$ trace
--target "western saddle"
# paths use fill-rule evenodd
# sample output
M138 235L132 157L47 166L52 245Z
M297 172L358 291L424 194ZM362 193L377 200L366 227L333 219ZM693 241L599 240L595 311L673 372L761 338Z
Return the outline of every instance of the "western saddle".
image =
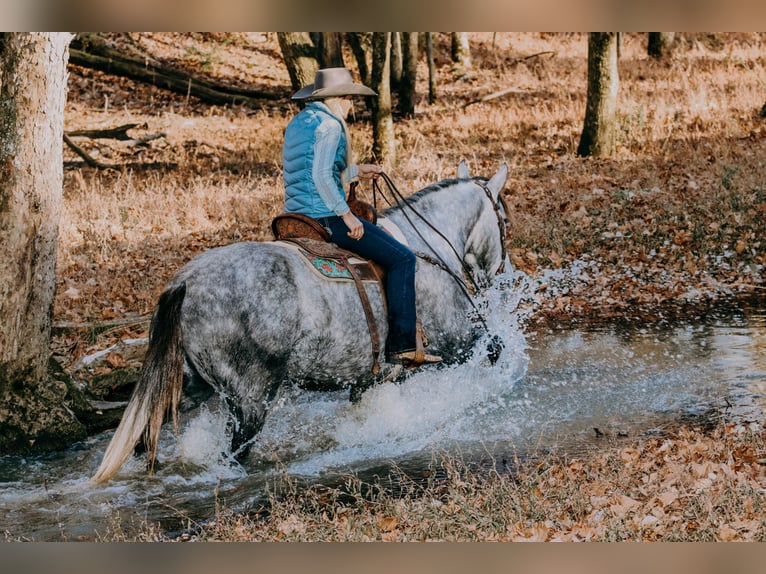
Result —
M312 256L332 260L347 270L354 282L366 317L372 345L373 363L372 371L376 376L380 371L379 358L381 347L380 337L370 301L362 281L374 280L378 285L385 307L386 303L386 292L383 284L384 270L374 261L363 259L351 251L345 250L330 242L330 233L314 219L303 214L286 212L276 216L272 222L272 230L275 240L293 243ZM351 182L347 203L352 212L358 217L377 224L377 211L373 206L357 198L356 193L358 182ZM416 350L415 356L425 356L424 347L429 344L419 320L417 322Z

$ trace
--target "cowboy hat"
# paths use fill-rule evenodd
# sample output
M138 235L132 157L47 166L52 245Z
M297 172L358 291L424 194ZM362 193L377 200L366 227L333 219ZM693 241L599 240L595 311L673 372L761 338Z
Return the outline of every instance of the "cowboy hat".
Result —
M344 67L321 69L316 73L314 83L308 85L302 88L291 96L293 100L312 98L324 98L351 95L360 95L367 96L376 95L375 91L361 84L354 83L350 71Z

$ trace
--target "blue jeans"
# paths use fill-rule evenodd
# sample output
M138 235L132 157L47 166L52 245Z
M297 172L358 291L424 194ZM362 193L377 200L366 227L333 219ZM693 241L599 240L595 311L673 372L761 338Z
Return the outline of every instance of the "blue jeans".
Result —
M331 231L331 241L340 247L376 262L385 270L385 287L388 311L388 335L386 343L386 354L393 354L415 349L416 325L415 284L416 256L408 247L399 242L387 232L365 220L361 220L364 227L364 235L358 240L353 239L347 235L348 229L340 216L318 218L317 222Z

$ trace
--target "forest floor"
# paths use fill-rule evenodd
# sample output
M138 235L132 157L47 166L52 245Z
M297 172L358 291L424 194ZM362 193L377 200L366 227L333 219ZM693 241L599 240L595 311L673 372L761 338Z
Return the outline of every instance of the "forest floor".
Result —
M651 322L719 302L761 295L766 257L766 34L682 34L672 59L660 62L647 57L645 34L624 34L621 42L618 152L609 159L585 159L575 156L586 101L587 39L584 34L472 33L473 68L463 70L451 63L447 35L436 34L437 101L429 105L425 62L421 62L416 115L411 119L395 118L398 161L384 167L402 190L414 191L454 174L459 160L466 158L474 174L491 175L503 161L511 167L505 194L512 211L507 242L512 265L536 281L535 294L527 302L530 323L567 323L622 318ZM207 105L193 98L71 65L65 130L104 129L135 122L134 137L164 134L143 144L76 137L77 144L113 169L93 169L65 148L65 182L60 235L52 351L66 369L72 369L82 357L122 340L146 336L149 316L164 285L181 265L204 250L236 241L271 239L269 222L282 208L281 147L283 129L297 109L289 100L290 85L274 33L144 34L114 37L115 43L148 59L228 84L282 95L257 107ZM582 510L582 531L551 518L494 532L489 538L582 539L764 539L766 531L746 516L757 516L764 506L763 441L760 432L725 427L714 436L685 428L674 443L643 443L587 463L589 471L551 461L546 480L590 490ZM694 467L700 481L711 476L741 478L750 498L719 519L684 516L683 505L691 486L661 479L671 461L679 476L713 452L721 453L714 469ZM365 106L358 102L350 126L358 160L371 160L371 131ZM421 539L435 536L402 531L403 519L374 520L373 538ZM615 507L625 517L641 516L632 529L596 528L586 521ZM644 491L626 494L602 476L593 487L592 474L621 464L627 482ZM115 352L97 374L140 364L140 357L126 358ZM305 530L286 526L272 528L273 539L311 538ZM641 484L641 476L658 479L656 492ZM514 90L483 102L475 101L510 88ZM482 538L463 530L457 539ZM466 507L452 506L451 513L467 512ZM731 481L720 488L731 494Z

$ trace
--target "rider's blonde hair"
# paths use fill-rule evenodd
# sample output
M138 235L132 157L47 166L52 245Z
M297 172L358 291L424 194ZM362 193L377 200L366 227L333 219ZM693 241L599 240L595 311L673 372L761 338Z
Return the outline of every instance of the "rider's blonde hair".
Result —
M345 118L346 114L343 112L342 103L344 101L342 97L330 97L324 99L323 102L338 119L340 119L345 133L347 145L346 148L346 165L351 166L354 162L351 138Z

